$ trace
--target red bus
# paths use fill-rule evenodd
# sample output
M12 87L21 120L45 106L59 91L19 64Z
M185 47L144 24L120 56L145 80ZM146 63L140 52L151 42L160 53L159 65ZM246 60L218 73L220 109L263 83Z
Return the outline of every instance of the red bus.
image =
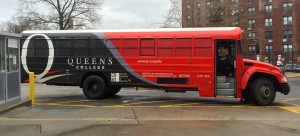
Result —
M241 39L243 31L240 28L230 27L224 28L203 28L181 29L122 30L100 31L96 30L76 31L26 31L22 33L22 38L21 42L22 48L21 56L22 64L22 82L28 82L28 72L35 72L36 76L36 82L54 85L81 86L86 97L90 99L100 99L109 97L118 93L122 87L146 87L162 89L168 92L175 92L198 91L200 96L206 97L229 96L246 100L252 100L258 105L269 105L273 103L277 91L287 95L290 90L284 71L272 65L261 62L245 59L243 59L241 45Z

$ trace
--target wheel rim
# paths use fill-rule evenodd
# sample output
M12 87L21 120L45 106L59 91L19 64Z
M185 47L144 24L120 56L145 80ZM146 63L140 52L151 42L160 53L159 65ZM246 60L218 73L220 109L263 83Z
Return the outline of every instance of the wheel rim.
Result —
M97 82L91 82L89 85L89 89L88 89L90 94L93 94L94 95L98 93L101 87L101 85Z
M271 96L271 90L269 86L267 85L263 85L260 90L260 94L263 99L269 99Z

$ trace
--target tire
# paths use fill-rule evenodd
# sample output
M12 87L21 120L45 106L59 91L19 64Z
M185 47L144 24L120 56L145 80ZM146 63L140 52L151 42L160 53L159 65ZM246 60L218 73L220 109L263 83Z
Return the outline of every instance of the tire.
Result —
M108 90L104 79L98 76L92 75L94 76L90 76L84 80L83 85L83 91L85 96L89 99L102 99L106 97L107 95Z
M110 87L108 94L108 96L113 96L120 92L121 88L122 87Z
M276 91L273 83L269 80L265 78L258 78L260 79L256 79L251 86L251 95L255 103L260 106L268 106L272 104L273 103L276 96Z

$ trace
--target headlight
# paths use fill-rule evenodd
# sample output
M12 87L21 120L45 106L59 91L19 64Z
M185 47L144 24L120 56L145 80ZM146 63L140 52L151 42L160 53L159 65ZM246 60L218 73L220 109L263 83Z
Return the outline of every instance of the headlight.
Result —
M288 82L287 78L286 77L282 77L281 80L281 82Z

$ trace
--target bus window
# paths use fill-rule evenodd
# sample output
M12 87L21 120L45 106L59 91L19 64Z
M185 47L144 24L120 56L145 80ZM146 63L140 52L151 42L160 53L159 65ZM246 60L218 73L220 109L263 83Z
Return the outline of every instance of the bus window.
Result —
M172 57L173 55L173 39L171 38L167 38L165 39L158 39L158 52L157 50L158 57Z
M155 39L141 39L140 54L140 56L155 56Z
M109 39L112 44L113 44L114 48L110 49L111 51L115 50L119 52L121 54L122 54L121 49L121 39Z
M176 57L191 57L192 55L192 38L179 38L181 39L176 39Z
M75 39L73 40L74 46L74 56L89 56L89 46L88 39Z
M27 56L30 57L35 56L35 40L33 39L31 40L29 41L31 42L29 42L27 50L26 49L24 50L22 49L21 51L26 51L27 52ZM23 45L26 40L23 40L22 45Z
M35 47L36 45L36 56L46 57L49 56L49 49L48 44L46 39L37 39L35 40L36 44Z
M138 55L138 40L136 39L124 39L123 42L123 56L126 57L137 57Z
M73 56L72 41L71 39L56 39L55 42L54 46L55 48L55 55L58 56Z
M101 40L93 39L91 40L90 41L90 56L99 57L99 56L101 57L105 56L105 47L102 43Z
M195 41L195 57L212 57L212 47L211 43L212 43L211 39L206 39L196 38Z

